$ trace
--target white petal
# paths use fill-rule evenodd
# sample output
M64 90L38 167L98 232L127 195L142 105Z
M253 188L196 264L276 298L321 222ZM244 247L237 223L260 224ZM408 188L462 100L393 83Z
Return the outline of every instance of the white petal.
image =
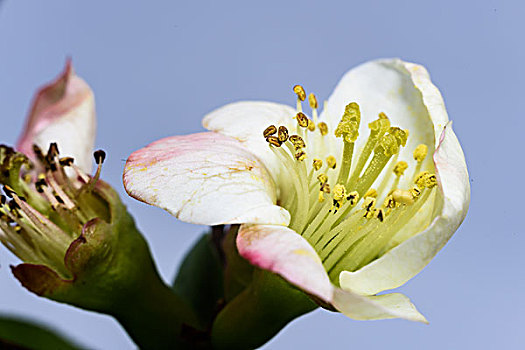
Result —
M240 255L247 259L251 264L278 274L301 289L328 302L332 301L333 287L319 257L313 248L304 238L288 227L272 225L242 225L237 236L237 245Z
M94 96L92 91L85 81L75 75L70 61L68 61L64 72L53 82L41 88L36 95L23 132L18 142L17 149L33 158L32 144L37 144L46 152L50 143L57 142L61 156L69 156L74 158L77 165L87 173L91 171L93 160L92 154L95 140L96 124Z
M424 316L418 312L416 308L407 297L399 293L388 294L375 296L361 296L342 289L336 289L335 292L333 305L342 313L351 318L358 320L374 320L381 319L400 318L419 322L428 323Z
M252 264L256 266L278 274L291 283L306 292L320 298L351 318L362 320L393 318L402 318L414 321L426 322L425 318L417 311L408 298L399 293L377 296L362 296L349 291L345 291L332 285L317 253L305 239L294 231L284 226L268 225L242 225L237 236L237 247L240 254Z
M211 112L205 116L202 123L205 128L235 138L244 144L251 152L255 154L261 159L272 174L277 174L280 163L277 163L274 155L269 149L268 145L263 136L263 131L270 125L278 126L283 125L290 129L290 134L293 133L295 123L293 118L296 113L294 108L284 105L275 103L259 101L240 101L242 102L231 103Z
M348 289L360 294L370 295L385 290L395 288L403 284L423 269L451 237L465 217L467 212L470 199L470 190L469 179L463 153L450 124L446 126L441 136L441 141L433 157L435 165L439 189L441 193L442 203L436 206L435 218L428 228L412 237L391 250L381 257L356 272L343 271L340 276L340 284L344 289Z
M145 202L162 208L184 221L192 223L210 225L243 223L247 222L285 225L289 224L290 214L284 209L275 205L275 190L273 181L264 166L257 157L245 150L244 146L237 140L214 132L208 132L183 136L176 136L159 140L133 153L128 159L125 167L123 179L126 190L131 196Z
M365 63L347 72L343 77L328 100L327 107L321 116L334 128L338 124L347 104L351 102L356 102L360 105L361 115L360 135L356 142L357 150L364 145L369 134L368 123L378 118L379 112L384 112L390 119L392 126L396 126L410 130L407 145L400 150L399 159L407 161L409 165L408 174L415 163L411 154L416 146L422 143L427 145L429 150L433 150L438 143L437 139L448 121L446 110L439 90L433 85L425 68L419 65L405 62L398 59L384 59ZM382 173L376 183L380 182L386 173ZM425 166L432 166L428 157ZM407 185L402 179L401 185Z

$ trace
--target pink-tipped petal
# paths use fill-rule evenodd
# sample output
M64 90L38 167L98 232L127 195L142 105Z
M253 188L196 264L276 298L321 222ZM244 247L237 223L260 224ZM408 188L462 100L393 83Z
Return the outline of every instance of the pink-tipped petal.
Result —
M147 203L164 209L181 220L192 223L210 225L246 223L244 222L284 225L289 224L290 214L284 209L275 205L276 197L274 184L264 165L237 140L214 132L208 132L182 136L169 137L155 142L135 152L128 158L124 171L123 179L126 190L130 196Z
M362 296L349 291L343 290L332 285L319 257L315 251L305 239L294 231L286 227L273 225L242 225L238 233L237 242L238 253L255 266L278 274L292 284L309 294L317 297L330 304L349 317L361 320L366 320L392 318L400 318L422 322L426 322L425 318L418 312L408 298L399 293L377 296Z
M276 174L279 170L280 164L274 155L270 150L263 136L263 131L270 125L274 125L278 127L281 125L288 127L291 134L294 133L296 123L293 118L296 113L295 109L286 105L268 102L258 101L243 101L226 105L213 111L205 116L202 123L205 128L234 138L243 143L245 147L254 153L261 159L272 174Z
M74 158L77 165L86 172L90 172L92 165L92 154L94 145L96 126L94 95L87 83L75 74L70 60L68 60L65 68L61 75L53 82L40 88L36 94L22 134L17 144L17 149L33 158L33 144L37 144L46 152L51 142L57 142L61 156L70 156Z
M309 243L300 235L288 227L271 225L242 225L238 233L237 240L237 247L240 255L250 262L251 264L278 274L301 289L328 302L332 301L333 287L318 255Z
M342 287L358 293L368 295L395 288L403 284L423 269L451 237L465 217L467 212L470 199L470 190L469 179L463 152L449 122L441 136L441 141L433 156L442 202L435 207L439 209L433 221L426 229L392 249L378 259L357 271L353 272L343 271L340 276L340 282Z

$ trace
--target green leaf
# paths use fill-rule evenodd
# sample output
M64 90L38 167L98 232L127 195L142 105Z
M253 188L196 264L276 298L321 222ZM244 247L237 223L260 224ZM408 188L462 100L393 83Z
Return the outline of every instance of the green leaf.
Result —
M49 329L36 323L13 317L5 316L0 316L0 348L25 348L38 350L41 349L67 350L80 349L80 348Z
M181 297L192 306L204 330L208 328L217 312L220 304L224 299L223 284L223 270L222 263L216 248L213 243L211 234L204 234L193 247L184 259L181 265L177 276L173 284L173 289L175 293Z

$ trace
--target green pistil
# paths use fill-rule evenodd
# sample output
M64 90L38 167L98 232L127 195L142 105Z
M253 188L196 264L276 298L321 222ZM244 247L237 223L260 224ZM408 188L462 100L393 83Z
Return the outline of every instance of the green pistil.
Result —
M345 184L348 178L351 166L355 142L348 142L344 139L344 145L341 166L338 178L336 184Z

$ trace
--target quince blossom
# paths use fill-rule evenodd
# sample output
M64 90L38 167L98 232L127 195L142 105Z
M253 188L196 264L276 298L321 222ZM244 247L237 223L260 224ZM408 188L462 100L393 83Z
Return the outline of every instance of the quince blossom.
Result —
M308 95L311 117L302 108L307 99L306 91L298 84L293 89L297 96L297 108L269 102L241 102L229 104L206 115L202 123L209 132L165 138L133 153L127 160L123 178L127 192L133 197L166 210L183 221L205 225L240 224L237 240L238 252L253 265L276 273L307 293L354 319L398 318L426 322L407 297L399 293L377 294L399 287L419 272L447 242L465 217L470 197L468 175L463 153L449 121L441 95L422 66L394 59L367 62L349 71L342 79L320 113L315 95Z

